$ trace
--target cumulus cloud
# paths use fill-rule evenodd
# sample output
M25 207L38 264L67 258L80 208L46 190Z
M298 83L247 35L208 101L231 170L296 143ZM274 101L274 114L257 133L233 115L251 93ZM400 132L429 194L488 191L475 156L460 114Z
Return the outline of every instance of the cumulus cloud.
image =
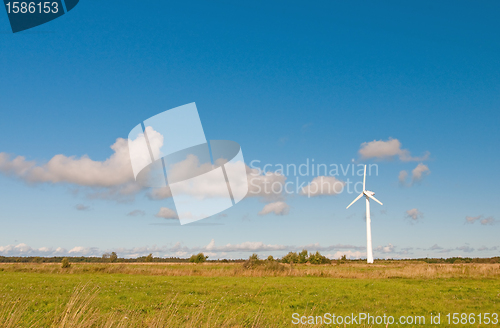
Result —
M168 219L177 219L177 213L171 209L170 208L162 207L161 207L159 211L155 216L158 217Z
M400 172L398 178L399 182L401 185L405 185L406 184L406 180L408 176L408 172L404 170L403 170L401 171Z
M400 172L398 178L400 185L405 186L411 186L416 183L421 181L425 176L429 175L431 171L430 170L427 165L421 163L419 164L418 164L416 168L412 170L411 182L408 185L406 181L408 176L408 172L404 170Z
M114 251L121 257L126 258L144 256L151 253L155 256L167 257L171 256L188 257L199 252L203 252L212 257L225 256L228 254L238 254L235 256L241 258L241 254L248 253L271 252L279 252L283 254L292 251L299 251L303 249L307 249L312 252L317 251L335 251L354 256L361 256L366 248L362 246L346 245L341 244L326 246L322 246L318 244L314 244L298 246L291 245L269 244L261 242L253 242L249 241L236 244L226 244L221 246L217 246L213 238L206 246L201 246L187 247L178 242L171 246L149 246L129 248L118 248L102 250L95 247L76 246L69 250L60 247L56 248L49 247L33 248L23 243L16 245L0 246L0 255L7 256L100 256L104 253Z
M42 183L65 184L101 189L107 189L104 191L96 191L93 195L95 198L100 197L106 198L115 195L129 195L138 192L141 188L135 183L130 161L128 147L128 143L126 139L118 138L115 143L111 146L113 153L109 158L103 161L95 161L91 159L86 155L79 157L73 156L57 155L44 164L39 164L34 161L28 161L22 156L17 156L13 157L5 153L0 153L0 173L5 175L19 178L30 184Z
M267 202L283 201L285 197L285 191L284 187L286 180L285 176L277 172L263 172L258 169L252 169L245 165L246 173L247 171L246 181L236 181L236 183L248 183L248 192L246 197L254 197L261 198L262 201ZM207 164L200 164L196 156L188 156L185 161L180 162L169 170L169 182L171 173L178 182L183 176L196 175L209 171ZM180 190L180 192L192 195L215 197L223 195L227 192L227 184L216 184L208 176L206 183L198 185L196 190ZM155 200L160 200L173 197L169 186L161 188L157 188L150 190L147 194L148 198ZM234 163L226 163L226 171L231 171L231 165L237 165Z
M82 204L77 204L76 206L75 204L75 209L79 211L86 211L90 210L90 206L89 206Z
M423 156L419 157L412 157L408 149L401 149L401 142L397 139L390 138L386 141L380 140L376 140L369 142L365 142L361 144L361 148L358 151L362 159L368 159L373 158L383 160L393 159L391 158L398 157L402 162L415 161L426 161L431 153L427 152Z
M421 163L419 164L418 164L416 168L412 170L412 183L422 180L424 176L430 174L430 170L429 170L428 166L425 165Z
M266 215L270 213L274 213L276 215L284 215L288 214L289 210L289 205L284 202L280 201L272 203L268 204L267 203L264 207L259 213L259 215Z
M473 224L477 221L479 221L481 225L493 225L499 222L498 221L498 220L491 216L484 218L484 215L479 215L477 216L466 216L465 221L466 223Z
M128 213L127 216L134 216L132 217L140 216L144 216L146 213L144 211L136 209L137 210L134 210Z
M318 176L313 179L309 184L300 191L300 195L307 195L308 197L312 197L324 195L336 195L342 192L345 184L343 181L339 180L334 177L326 176Z
M386 253L393 253L395 251L395 247L390 243L386 246L378 246L376 249L375 247L375 251Z
M68 183L82 186L99 187L107 187L125 184L133 180L133 178L128 151L127 139L118 138L111 148L114 152L109 158L102 162L93 160L85 155L79 158L74 156L68 157L64 155L56 155L50 160L46 164L40 165L33 161L27 161L23 156L18 156L12 159L7 153L0 153L0 171L4 174L18 177L30 183Z
M253 169L246 167L249 191L246 197L261 197L265 201L275 201L284 199L286 176L283 175L277 172L259 172L259 169Z
M423 218L423 213L418 210L419 209L414 208L413 209L407 210L405 216L410 219L414 221L418 221L419 219Z

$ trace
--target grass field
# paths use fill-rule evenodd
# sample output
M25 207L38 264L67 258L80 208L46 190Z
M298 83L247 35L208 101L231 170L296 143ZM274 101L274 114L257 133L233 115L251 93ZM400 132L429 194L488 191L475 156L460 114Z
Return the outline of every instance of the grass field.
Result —
M245 270L241 263L165 264L75 264L64 270L59 264L0 264L0 327L276 327L307 326L292 324L292 314L311 316L322 315L327 312L342 315L364 312L372 315L411 316L425 316L426 325L389 325L395 327L437 326L448 327L445 316L449 313L500 313L500 264L431 264L399 262L380 262L370 266L359 263L315 266L307 265L281 265L273 268L259 267ZM441 313L441 325L430 325L430 313ZM370 327L387 325L355 324L350 327ZM309 325L310 327L345 327L341 325ZM476 325L456 325L458 326L491 327L496 325Z

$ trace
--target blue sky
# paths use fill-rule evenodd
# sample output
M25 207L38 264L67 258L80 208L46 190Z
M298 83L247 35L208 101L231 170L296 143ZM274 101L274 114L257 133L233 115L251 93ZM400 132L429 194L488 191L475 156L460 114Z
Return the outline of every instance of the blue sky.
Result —
M17 155L42 166L57 155L87 157L102 162L114 155L110 147L143 120L173 107L196 102L207 139L234 140L240 144L247 164L256 159L263 164L301 164L313 159L315 163L338 164L376 163L379 168L379 175L368 177L367 185L385 205L372 204L372 226L375 257L404 257L495 256L500 248L497 240L500 216L498 204L500 121L500 23L497 18L499 2L383 2L225 1L160 2L143 4L119 1L96 2L82 1L71 12L55 20L25 32L11 34L6 13L0 14L0 88L1 92L0 151L4 156L0 164L0 255L39 254L101 255L104 251L115 250L123 257L153 253L157 256L186 256L201 250L215 257L246 257L254 251L277 256L305 246L333 257L343 253L362 258L366 241L363 203L344 209L357 195L348 193L310 197L289 194L281 200L288 206L288 213L259 215L269 200L251 196L222 214L184 227L174 220L155 217L161 207L174 208L172 199L150 200L145 190L125 198L104 197L110 189L73 183L29 182L22 173L12 173L13 160ZM388 143L395 139L415 160L404 160L375 149L372 157L363 157L359 150L374 140ZM410 185L412 172L419 164L426 165L421 177ZM404 187L398 180L401 170L410 175ZM308 184L315 176L299 177ZM145 215L126 215L136 210Z

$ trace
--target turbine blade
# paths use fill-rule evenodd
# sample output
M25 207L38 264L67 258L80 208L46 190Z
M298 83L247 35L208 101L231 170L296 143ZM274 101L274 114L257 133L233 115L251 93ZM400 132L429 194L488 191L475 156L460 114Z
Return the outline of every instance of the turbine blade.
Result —
M363 185L363 191L367 189L365 188L366 174L366 165L364 166L364 170Z
M377 202L381 205L383 205L383 203L376 199L374 196L368 195L369 197L373 199L373 200Z
M363 193L361 193L354 201L349 204L346 208L347 209L358 200L363 196Z

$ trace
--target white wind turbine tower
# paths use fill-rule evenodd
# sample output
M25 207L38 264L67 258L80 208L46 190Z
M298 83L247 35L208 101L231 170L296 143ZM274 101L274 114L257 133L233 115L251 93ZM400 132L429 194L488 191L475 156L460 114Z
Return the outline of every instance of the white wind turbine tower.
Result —
M366 218L367 240L367 263L373 263L373 253L372 246L371 231L370 208L370 204L369 199L372 199L381 205L384 205L374 197L374 192L366 190L365 186L366 176L366 164L364 167L363 190L361 194L352 202L345 208L348 208L363 196L365 196L366 200Z

